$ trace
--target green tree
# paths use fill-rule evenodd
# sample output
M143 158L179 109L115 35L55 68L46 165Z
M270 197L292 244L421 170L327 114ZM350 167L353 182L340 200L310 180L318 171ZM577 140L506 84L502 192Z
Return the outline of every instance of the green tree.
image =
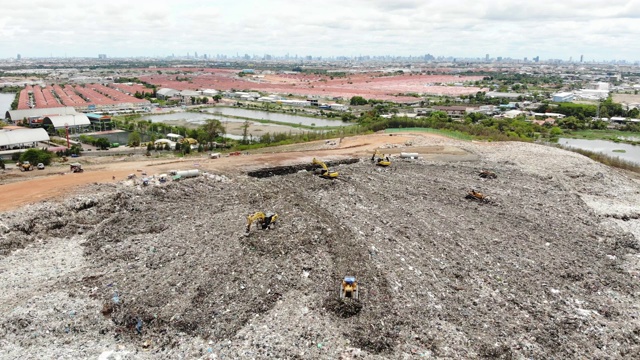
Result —
M94 145L102 150L108 149L110 147L110 143L108 139L103 137L96 139Z
M250 125L249 121L245 121L242 126L243 132L242 144L247 144L248 142L248 129Z
M362 97L360 96L353 96L350 100L350 105L355 106L364 105L368 104L368 101Z
M608 125L607 122L599 120L597 120L592 122L591 123L591 128L593 129L602 130L606 130Z
M20 162L28 161L32 164L35 165L39 163L43 163L45 165L49 165L54 154L46 150L38 149L32 148L34 149L29 149L20 155Z
M11 110L15 110L17 109L19 105L19 101L20 93L22 91L17 91L17 92L13 101L11 104Z
M202 127L202 129L207 135L207 141L210 145L214 141L220 136L224 134L226 130L220 121L216 119L208 119Z
M346 112L341 115L341 120L345 122L350 122L356 120L356 116L351 113Z
M140 145L141 141L141 136L139 132L135 131L131 132L128 139L128 146L131 146L136 147Z
M550 131L550 135L553 137L558 137L562 135L563 135L563 130L560 128L556 126L553 126Z
M217 94L213 96L213 98L215 102L219 102L222 98L223 97L219 94Z

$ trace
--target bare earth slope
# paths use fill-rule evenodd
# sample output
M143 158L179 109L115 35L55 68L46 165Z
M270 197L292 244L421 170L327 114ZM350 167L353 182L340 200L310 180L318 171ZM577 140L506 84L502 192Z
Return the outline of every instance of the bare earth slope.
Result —
M476 161L394 160L390 169L376 168L366 158L356 164L337 166L341 178L332 182L306 172L260 179L240 175L198 178L142 188L127 182L91 185L84 194L63 203L45 202L3 215L0 225L0 290L4 294L0 303L0 357L5 358L275 358L578 358L632 358L640 356L640 333L638 291L638 184L626 176L576 154L530 144L481 144L449 142L479 157ZM274 210L281 216L277 229L243 235L246 215L257 210ZM362 290L361 309L336 302L339 282L346 275L357 275ZM463 198L471 187L488 195L491 202L481 203ZM497 179L480 179L477 171L487 168L497 172Z

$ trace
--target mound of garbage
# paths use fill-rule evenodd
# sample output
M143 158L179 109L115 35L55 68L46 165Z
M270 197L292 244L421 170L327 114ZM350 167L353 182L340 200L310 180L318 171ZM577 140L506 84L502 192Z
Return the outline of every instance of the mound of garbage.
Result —
M594 205L615 200L617 191L639 190L632 179L585 158L559 150L515 143L510 157L495 149L468 149L481 157L479 161L445 162L415 159L394 159L390 168L375 167L369 160L333 166L341 175L332 181L304 171L278 176L197 177L147 186L132 186L128 183L91 185L84 195L59 203L45 202L3 215L0 225L1 302L0 357L7 358L369 358L573 358L640 357L640 334L637 267L640 245L628 225L635 221L630 207L611 216ZM269 210L279 215L276 227L266 230L253 228L245 235L247 214ZM356 276L360 293L358 300L339 300L340 283L345 276ZM557 164L534 166L524 152L543 151L556 157ZM471 190L482 193L487 202L466 198ZM478 176L485 169L496 176Z

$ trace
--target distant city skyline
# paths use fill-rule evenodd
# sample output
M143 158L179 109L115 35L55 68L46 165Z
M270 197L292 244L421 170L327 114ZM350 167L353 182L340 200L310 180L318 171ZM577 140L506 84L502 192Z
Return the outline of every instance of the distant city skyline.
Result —
M46 63L50 61L69 60L88 61L92 60L101 61L134 61L138 60L161 61L175 61L188 60L218 63L222 62L285 61L296 63L329 61L328 62L352 61L361 62L374 61L405 62L445 62L500 63L519 63L523 64L532 63L547 64L551 63L596 64L617 64L640 65L640 60L613 59L589 60L584 60L584 55L562 59L555 57L547 59L536 56L520 58L514 58L507 56L485 57L487 56L466 57L447 55L434 56L430 54L401 56L392 54L384 55L371 55L365 54L350 56L334 56L287 54L283 55L271 54L201 54L197 56L189 53L182 55L173 53L168 55L149 56L145 55L135 56L108 56L108 54L98 54L83 56L74 56L23 57L19 54L13 58L0 58L0 62L12 64L39 62ZM14 60L21 60L21 62L14 62Z
M445 3L434 0L359 0L345 1L327 0L320 4L287 0L257 1L219 1L211 2L187 0L179 2L141 0L134 2L119 0L91 3L69 0L61 3L27 0L3 8L0 18L0 58L46 58L83 57L98 58L98 54L106 54L107 58L184 56L197 53L215 59L219 53L232 57L236 54L283 56L288 53L299 57L374 56L422 56L428 54L474 59L503 57L522 60L526 58L555 59L578 62L621 60L631 62L640 61L639 28L635 23L640 17L640 5L637 0L617 0L519 1L495 0L490 3L466 0L451 0Z

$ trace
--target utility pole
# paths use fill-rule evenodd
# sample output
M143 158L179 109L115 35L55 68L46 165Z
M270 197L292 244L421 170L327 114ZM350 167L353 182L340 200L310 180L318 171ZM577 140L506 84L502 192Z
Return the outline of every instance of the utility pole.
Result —
M68 150L70 147L70 143L69 134L68 123L66 123L64 124L66 132L67 148Z

